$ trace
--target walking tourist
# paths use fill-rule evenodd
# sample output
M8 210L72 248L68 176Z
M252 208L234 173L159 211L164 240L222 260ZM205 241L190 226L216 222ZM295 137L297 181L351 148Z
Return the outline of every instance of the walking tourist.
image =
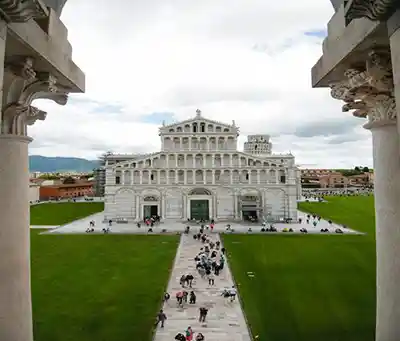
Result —
M157 315L157 320L155 324L155 326L159 326L158 325L161 321L161 328L164 328L164 323L167 318L166 314L162 311L164 310L160 310L158 314Z
M186 275L182 275L180 279L180 284L182 287L183 288L185 287L186 277Z
M199 310L199 322L205 322L207 314L208 314L208 309L204 307L200 307Z
M210 286L213 286L214 284L215 278L213 273L211 272L208 276L208 281Z
M189 300L189 304L195 304L196 302L196 296L193 290L192 292L191 290Z
M192 283L194 278L193 275L189 274L190 275L186 275L185 280L187 284L190 288L192 287Z
M192 341L193 339L193 334L194 334L192 329L191 326L188 326L187 330L185 331L186 335L186 341Z

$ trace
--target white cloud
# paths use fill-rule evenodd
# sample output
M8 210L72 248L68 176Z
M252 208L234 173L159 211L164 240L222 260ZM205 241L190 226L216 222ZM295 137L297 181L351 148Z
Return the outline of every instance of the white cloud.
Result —
M268 133L272 135L276 152L292 151L300 164L314 164L321 167L343 167L358 164L371 166L371 145L368 133L361 130L362 121L341 112L341 103L330 98L328 89L311 89L311 69L322 53L320 38L306 36L304 32L324 30L333 12L330 1L308 0L265 1L261 0L205 0L198 2L175 0L167 3L157 0L138 1L116 0L111 3L105 0L70 0L65 7L62 19L68 28L74 52L74 60L87 74L87 94L77 96L80 100L61 107L44 101L39 105L49 112L48 118L32 127L31 134L37 141L31 145L31 154L78 156L93 158L104 150L123 152L156 151L159 147L158 122L151 124L141 123L141 117L157 112L172 112L177 119L185 119L194 116L195 108L200 108L206 117L228 123L235 120L242 133ZM311 138L300 137L309 127L314 129L321 126L321 132ZM98 109L109 104L119 104L123 110ZM320 122L334 122L335 128L331 137L327 137L329 125ZM337 133L342 121L344 136Z

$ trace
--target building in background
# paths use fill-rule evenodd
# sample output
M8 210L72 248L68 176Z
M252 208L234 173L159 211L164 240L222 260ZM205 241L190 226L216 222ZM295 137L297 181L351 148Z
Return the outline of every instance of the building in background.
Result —
M38 183L30 182L29 185L29 201L31 204L36 203L40 200L40 186Z
M94 194L94 181L89 181L79 180L71 178L66 178L63 183L45 185L43 182L40 186L39 192L40 200L44 201L47 200L52 200L69 199L85 197L92 197Z
M109 155L105 166L106 174L105 197L105 219L124 218L138 220L151 215L159 215L164 219L197 219L238 220L255 218L264 219L297 219L297 206L299 174L293 154L273 154L269 135L250 135L242 153L237 150L239 130L235 123L227 124L204 118L198 109L195 118L169 125L164 124L159 130L162 145L161 151L144 155Z

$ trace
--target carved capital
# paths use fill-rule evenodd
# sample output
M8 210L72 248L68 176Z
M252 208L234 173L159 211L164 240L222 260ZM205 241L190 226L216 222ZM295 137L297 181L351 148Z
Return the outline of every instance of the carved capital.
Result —
M28 21L33 18L40 18L45 17L49 15L48 9L41 2L37 0L0 0L0 15L5 21L10 22L24 22Z
M373 21L382 21L387 20L397 7L399 7L399 3L398 0L350 0L347 6L345 15L347 22L349 22L355 19L363 18L367 18Z
M27 125L32 125L38 120L45 120L47 113L35 107L31 106L27 106L11 105L3 112L2 129L1 134L9 134L27 136Z
M331 89L331 96L336 99L342 100L346 103L342 108L343 112L353 111L354 117L368 118L368 122L364 127L368 129L385 124L391 124L396 123L397 117L396 108L396 104L394 96L394 87L390 55L389 51L377 49L370 52L366 61L364 69L356 68L349 68L344 74L344 80L330 85Z
M6 64L6 69L3 86L3 106L1 124L1 133L5 134L26 135L27 131L27 126L33 124L38 120L45 120L46 113L31 105L35 99L50 99L58 104L63 105L67 104L68 96L67 89L57 84L57 80L52 74L41 72L35 72L34 68L34 60L29 57L24 57L20 56L12 60L8 60Z

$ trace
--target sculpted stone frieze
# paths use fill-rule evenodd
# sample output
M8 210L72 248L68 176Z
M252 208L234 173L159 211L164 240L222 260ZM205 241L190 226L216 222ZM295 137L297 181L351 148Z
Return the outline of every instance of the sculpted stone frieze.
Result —
M36 0L0 0L0 15L5 21L10 22L25 22L33 18L40 18L48 16L48 10L40 1Z
M68 94L63 87L57 84L57 80L52 74L34 71L34 60L29 57L19 57L6 61L3 88L2 118L1 123L1 133L6 134L27 135L27 126L33 124L38 120L44 120L46 117L46 113L31 105L34 100L39 99L50 99L61 105L66 105L68 98Z
M383 21L388 19L395 9L400 7L399 0L352 0L345 15L348 22L352 21L352 20L365 17L373 21Z
M388 51L380 50L375 50L370 52L366 61L364 69L356 68L350 68L344 74L344 80L330 85L331 89L331 96L336 99L344 101L345 105L342 108L343 112L353 111L353 115L357 117L368 118L368 122L364 128L371 128L375 125L392 124L396 122L396 104L394 96L394 87L390 55Z

